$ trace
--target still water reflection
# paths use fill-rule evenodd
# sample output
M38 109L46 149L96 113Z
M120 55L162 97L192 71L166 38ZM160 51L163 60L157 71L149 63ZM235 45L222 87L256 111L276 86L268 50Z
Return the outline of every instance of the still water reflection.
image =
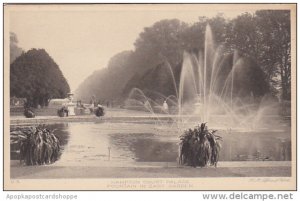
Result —
M54 133L57 135L60 140L63 151L60 160L55 163L61 165L100 165L107 161L114 162L128 163L147 162L176 162L178 153L179 134L174 128L164 129L158 129L155 124L131 123L90 123L75 123L53 124L47 125L51 129L55 129ZM226 161L267 160L291 160L291 143L289 130L273 131L240 132L234 131L228 132L220 130L217 134L223 137L222 147L220 157L220 161ZM18 159L17 146L11 144L11 159Z

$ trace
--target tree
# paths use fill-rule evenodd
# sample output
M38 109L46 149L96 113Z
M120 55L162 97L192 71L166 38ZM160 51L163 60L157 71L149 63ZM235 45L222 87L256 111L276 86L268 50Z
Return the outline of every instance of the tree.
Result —
M132 51L123 51L113 56L110 60L107 68L104 68L95 72L84 81L76 90L75 94L76 98L85 101L89 101L94 94L98 102L100 98L103 102L105 100L118 99L125 85L132 75L131 67L130 63L133 59L132 58Z
M260 97L271 91L275 95L281 89L283 99L290 99L290 72L291 68L290 53L290 21L289 11L278 11L259 10L255 14L245 13L231 20L226 19L220 14L213 18L199 17L198 22L189 25L176 19L161 20L155 23L150 27L146 27L143 32L139 35L135 43L135 50L128 56L122 53L113 57L110 62L107 70L99 71L91 77L94 81L87 80L85 86L80 89L84 94L89 90L87 86L96 90L98 94L104 97L115 98L125 98L132 88L136 87L141 89L150 96L155 99L149 91L153 90L166 96L171 95L176 95L175 85L178 89L184 51L197 55L203 55L205 48L205 43L214 41L214 44L207 45L210 51L206 51L206 66L211 66L215 60L214 56L217 51L220 59L220 65L224 65L220 72L221 76L218 79L219 83L228 76L233 66L239 60L236 58L245 58L239 62L243 64L237 69L240 74L234 76L237 81L236 85L240 86L235 87L237 95L245 96L250 93L256 97ZM205 41L206 28L209 23L212 33L206 35L210 38L214 39ZM211 69L208 68L206 74L209 80L211 73ZM169 65L174 75L174 80L170 74ZM198 60L203 63L203 57ZM221 49L214 49L219 45ZM199 73L195 71L196 77ZM113 84L106 84L113 82Z
M44 49L32 49L27 52L23 54L19 57L11 64L10 71L10 96L22 97L27 99L27 104L34 107L41 106L47 106L50 99L55 98L65 98L70 90L69 86L59 67Z
M229 51L238 50L239 54L243 56L250 57L255 60L264 72L265 78L269 84L275 96L281 90L281 99L290 100L291 81L290 72L291 74L290 49L291 42L290 33L290 15L289 11L275 10L260 10L253 14L245 13L228 22L225 44Z
M227 23L226 19L221 15L223 14L218 14L217 16L212 18L208 18L203 16L198 18L200 19L199 20L190 26L185 29L183 34L182 41L183 45L184 43L184 50L188 51L189 52L193 52L197 54L204 51L206 26L209 24L213 33L213 39L215 43L220 45L221 44L225 42Z
M10 32L10 64L25 51L22 50L22 48L18 47L18 40L16 34L12 32Z
M238 50L239 53L243 56L249 56L255 58L253 59L257 59L259 54L259 47L261 39L261 37L258 32L256 21L256 17L249 13L245 13L241 15L230 21L227 25L226 36L225 44L227 48L231 51Z
M267 74L270 82L277 88L281 89L281 98L285 100L290 100L291 96L291 41L290 18L290 11L278 10L262 10L256 12L256 17L258 29L259 29L258 34L261 35L261 45L259 59L262 65L264 70ZM278 83L278 76L279 78L280 83Z
M80 99L87 100L94 93L98 99L124 99L125 97L123 92L128 90L128 86L136 86L140 83L135 83L133 78L144 74L159 65L165 61L169 62L171 67L173 68L181 63L183 50L182 41L182 33L188 25L176 19L164 20L157 22L152 27L146 27L142 33L141 32L135 43L135 51L124 51L113 56L110 60L107 68L96 72L83 82L76 91L76 97ZM113 82L113 84L106 84ZM132 82L131 83L127 85L128 82Z
M137 55L140 62L140 67L147 69L152 68L158 65L165 60L169 60L168 61L172 67L176 66L181 62L183 50L182 35L184 31L188 26L187 24L182 22L177 19L172 19L170 20L162 20L156 23L150 27L146 27L142 33L140 33L139 37L135 43L135 54Z

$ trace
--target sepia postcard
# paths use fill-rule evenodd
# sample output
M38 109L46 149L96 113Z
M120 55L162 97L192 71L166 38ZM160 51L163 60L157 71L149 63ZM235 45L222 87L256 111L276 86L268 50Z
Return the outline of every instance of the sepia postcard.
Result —
M296 4L3 4L4 10L4 175L4 190L296 190Z

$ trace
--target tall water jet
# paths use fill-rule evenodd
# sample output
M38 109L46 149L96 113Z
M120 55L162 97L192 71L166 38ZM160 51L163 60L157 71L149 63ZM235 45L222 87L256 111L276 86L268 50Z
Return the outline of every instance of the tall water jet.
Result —
M182 115L184 113L183 109L185 104L190 106L195 105L199 107L196 111L202 121L209 121L209 105L211 101L211 95L214 89L214 85L218 76L214 73L218 73L216 69L219 62L219 48L216 53L214 45L212 33L211 29L209 25L206 26L204 45L204 57L199 51L199 55L197 58L193 53L183 52L183 61L181 73L180 77L179 92L178 102L179 108L179 115Z
M235 82L236 76L245 76L245 72L237 72L244 70L249 70L243 59L238 57L238 52L234 51L232 55L232 65L224 64L224 59L229 59L224 52L222 46L215 47L211 28L208 24L205 31L204 48L203 54L200 50L197 57L194 53L184 52L183 55L183 62L181 71L178 95L178 103L179 111L178 115L181 116L185 114L189 114L198 117L198 121L203 122L211 122L214 116L213 120L218 119L214 117L221 116L227 127L233 127L233 125L243 126L246 121L242 120L253 116L253 112L246 108L252 108L254 103L244 103L238 95ZM244 114L246 110L248 113ZM249 94L245 96L251 96Z
M165 62L166 66L170 73L172 79L172 83L176 94L177 99L178 97L178 91L177 87L174 73L170 64L166 59Z
M186 52L184 52L183 55L183 61L182 68L180 76L179 91L178 103L179 111L178 115L183 115L183 110L182 112L184 101L188 102L196 97L195 94L198 94L197 87L197 85L194 71L193 66L190 55Z
M265 92L254 91L264 87L261 85L265 82L257 82L256 79L262 79L263 75L263 71L250 60L246 58L239 57L238 52L227 53L223 46L215 46L211 27L207 24L205 32L205 37L203 47L203 51L199 50L197 54L193 52L184 51L179 83L177 86L173 70L167 60L164 61L163 67L172 80L168 79L173 85L176 93L168 96L163 94L152 92L151 93L165 100L169 100L172 104L178 110L177 115L173 118L178 122L191 122L190 120L197 122L209 122L213 126L229 128L235 127L244 128L253 127L253 122L258 122L263 116L268 109L263 109L267 106L259 103ZM150 100L154 107L161 107L161 103ZM147 110L154 114L153 108ZM144 93L142 99L148 99ZM137 94L143 94L139 90ZM137 91L135 88L133 91Z
M213 58L214 46L211 28L209 24L207 24L205 33L205 37L204 56L204 68L203 83L204 81L203 88L203 93L204 99L203 97L204 103L203 101L204 108L204 112L203 121L207 121L208 115L208 107L204 107L207 106L208 101L207 97L210 95L207 93L207 89L211 87L209 86L208 85L209 81L208 78L211 78L212 70L210 68L212 64L211 63L211 58Z

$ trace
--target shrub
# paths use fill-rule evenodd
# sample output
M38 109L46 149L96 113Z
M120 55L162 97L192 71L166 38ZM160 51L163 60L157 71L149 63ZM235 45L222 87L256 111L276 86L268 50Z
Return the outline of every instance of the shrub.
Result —
M36 127L32 127L18 128L10 131L11 139L17 139L20 149L20 162L22 165L23 161L26 165L38 165L49 164L54 162L59 159L60 155L60 144L58 139L53 132L46 128L41 126Z
M27 118L34 118L35 116L35 114L33 110L29 108L25 108L24 112L24 116Z
M179 164L191 166L196 167L198 166L203 167L209 165L216 167L219 159L219 154L221 146L220 141L222 137L215 135L216 130L208 130L205 122L200 125L202 126L198 126L193 129L194 130L190 129L186 130L182 136L180 136L180 140L181 140L180 144L179 159Z
M65 113L67 117L69 112L67 108L68 107L63 106L63 107L57 110L57 113L59 117L64 117L65 115Z
M98 106L95 110L95 112L94 110L95 114L97 117L104 116L105 112L104 113L104 108L102 106Z

